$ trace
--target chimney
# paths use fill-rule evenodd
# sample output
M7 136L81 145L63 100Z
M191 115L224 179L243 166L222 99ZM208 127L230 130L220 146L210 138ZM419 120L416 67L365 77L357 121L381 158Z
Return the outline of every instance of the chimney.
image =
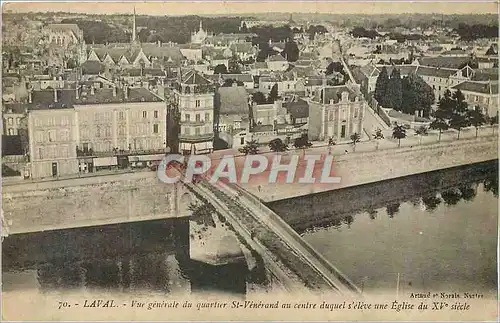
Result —
M76 93L76 98L78 101L79 97L79 86L77 82L76 87L76 91L75 89Z
M56 102L57 104L58 100L58 95L57 90L55 87L53 91L54 95L54 102Z
M30 88L28 91L28 103L32 103L32 94L33 90Z
M116 86L113 85L113 97L116 97L117 95L117 91Z
M129 95L128 91L129 91L128 85L125 85L124 90L125 99L128 99L128 93Z
M157 42L158 47L161 47L162 45L161 41L159 39Z

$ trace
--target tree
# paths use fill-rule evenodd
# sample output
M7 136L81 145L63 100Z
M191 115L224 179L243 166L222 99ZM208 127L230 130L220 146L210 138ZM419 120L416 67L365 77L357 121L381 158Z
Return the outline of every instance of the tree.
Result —
M452 113L450 120L450 126L458 131L457 140L460 136L461 129L470 125L470 122L468 116L468 105L461 91L459 89L454 93L452 98L454 102Z
M451 94L450 90L445 90L443 97L439 101L437 110L433 114L434 120L431 122L430 127L432 129L439 130L439 136L438 141L442 140L441 139L442 132L450 128L448 123L452 116L454 103L452 97L451 99Z
M385 94L387 89L387 87L389 80L388 73L386 67L384 66L381 71L377 79L375 89L374 97L381 106L383 106Z
M373 136L373 139L377 140L376 150L378 150L379 146L379 141L382 139L384 139L384 136L381 129L379 127L372 136Z
M265 95L261 92L260 91L255 93L252 96L252 101L258 105L262 104L266 104L267 102Z
M288 145L283 142L280 138L278 138L271 140L269 143L269 148L274 152L283 152L288 150Z
M435 100L434 90L418 75L413 73L406 77L402 79L402 104L401 111L410 114L414 114L418 111L422 111L424 117L428 118L430 113L431 107Z
M498 125L498 115L496 115L496 116L489 119L489 122L492 127L493 135L494 133L494 131L496 127L494 126L497 125Z
M285 44L285 47L282 53L281 54L286 58L288 62L294 62L298 60L299 56L299 49L296 43L292 41L290 41Z
M214 70L214 74L227 74L228 70L227 72L227 67L223 64L217 64L219 65L215 66Z
M276 82L271 89L271 90L269 94L268 101L269 103L273 103L278 97L278 85Z
M478 134L478 128L487 122L485 115L482 113L480 109L476 108L476 109L469 110L467 111L468 115L468 121L469 119L471 125L475 127L475 131L476 131L475 135L477 138Z
M231 58L228 62L228 70L227 72L231 74L241 74L241 71L239 65L238 60L234 58ZM215 71L214 74L216 74Z
M240 152L246 155L256 155L258 152L258 145L256 141L254 140L250 140L252 141L246 142L246 145L238 149L239 151Z
M350 138L352 142L353 146L353 151L355 151L356 143L360 142L361 137L360 136L358 133L355 133L351 135Z
M399 70L395 68L391 74L391 76L389 80L384 98L385 100L385 104L383 106L394 109L401 112L402 98L402 83Z
M416 135L420 136L419 137L419 143L421 144L422 137L428 135L428 131L427 127L423 126L422 126L415 130Z
M392 134L393 138L398 139L398 147L402 146L401 145L401 139L402 139L406 138L407 134L406 133L406 129L401 125L395 124L394 129L393 127L393 132Z

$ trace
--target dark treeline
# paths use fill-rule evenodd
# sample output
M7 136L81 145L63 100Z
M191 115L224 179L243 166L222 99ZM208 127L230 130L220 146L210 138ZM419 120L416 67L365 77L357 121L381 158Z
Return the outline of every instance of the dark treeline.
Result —
M468 25L466 24L461 24L453 30L459 35L461 40L467 41L471 41L476 39L485 38L497 38L499 35L498 24L487 25L481 24Z
M97 44L130 42L130 35L125 32L124 30L113 26L107 23L100 21L85 20L75 19L64 19L61 23L73 24L77 24L83 32L84 39L87 44L95 43Z
M139 30L137 35L141 42L153 42L160 41L165 42L186 43L190 41L191 32L199 30L200 21L202 21L204 30L214 34L223 33L239 33L241 18L237 17L204 18L197 16L167 17L161 16L138 16L136 19L136 24ZM87 43L94 43L99 44L121 42L126 42L130 41L131 37L130 33L126 33L123 29L116 27L109 23L83 19L64 19L61 23L75 23L83 30L84 38ZM132 16L128 24L132 27Z

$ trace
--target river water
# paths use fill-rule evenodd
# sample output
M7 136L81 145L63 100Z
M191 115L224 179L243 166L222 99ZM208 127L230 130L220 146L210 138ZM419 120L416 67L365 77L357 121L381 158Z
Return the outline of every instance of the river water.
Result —
M288 201L275 202L270 206L294 227L315 249L366 292L378 290L396 290L399 274L399 291L441 291L466 292L475 291L497 293L497 283L498 170L495 162L446 170L316 195Z
M441 288L459 290L496 290L496 258L498 199L498 170L495 162L430 173L290 200L274 202L269 205L305 238L315 248L364 290L395 288L398 274L400 278L400 289L437 289ZM212 291L241 295L248 293L249 284L272 289L273 283L265 268L258 266L250 272L244 262L217 267L192 261L189 256L189 221L185 219L165 220L46 232L10 236L3 241L2 254L3 291L37 290L41 292L58 291L103 290L124 293L148 293L173 294Z

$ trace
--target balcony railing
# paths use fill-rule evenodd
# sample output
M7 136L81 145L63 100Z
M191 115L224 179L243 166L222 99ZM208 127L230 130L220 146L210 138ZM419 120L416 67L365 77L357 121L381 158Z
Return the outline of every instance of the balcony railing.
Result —
M208 141L213 139L214 138L214 134L205 134L195 135L179 134L179 140L185 142L193 142Z
M94 151L91 149L84 151L77 148L77 157L110 157L117 156L140 155L145 155L162 154L166 153L166 149L137 149L123 150L115 149L111 151Z

